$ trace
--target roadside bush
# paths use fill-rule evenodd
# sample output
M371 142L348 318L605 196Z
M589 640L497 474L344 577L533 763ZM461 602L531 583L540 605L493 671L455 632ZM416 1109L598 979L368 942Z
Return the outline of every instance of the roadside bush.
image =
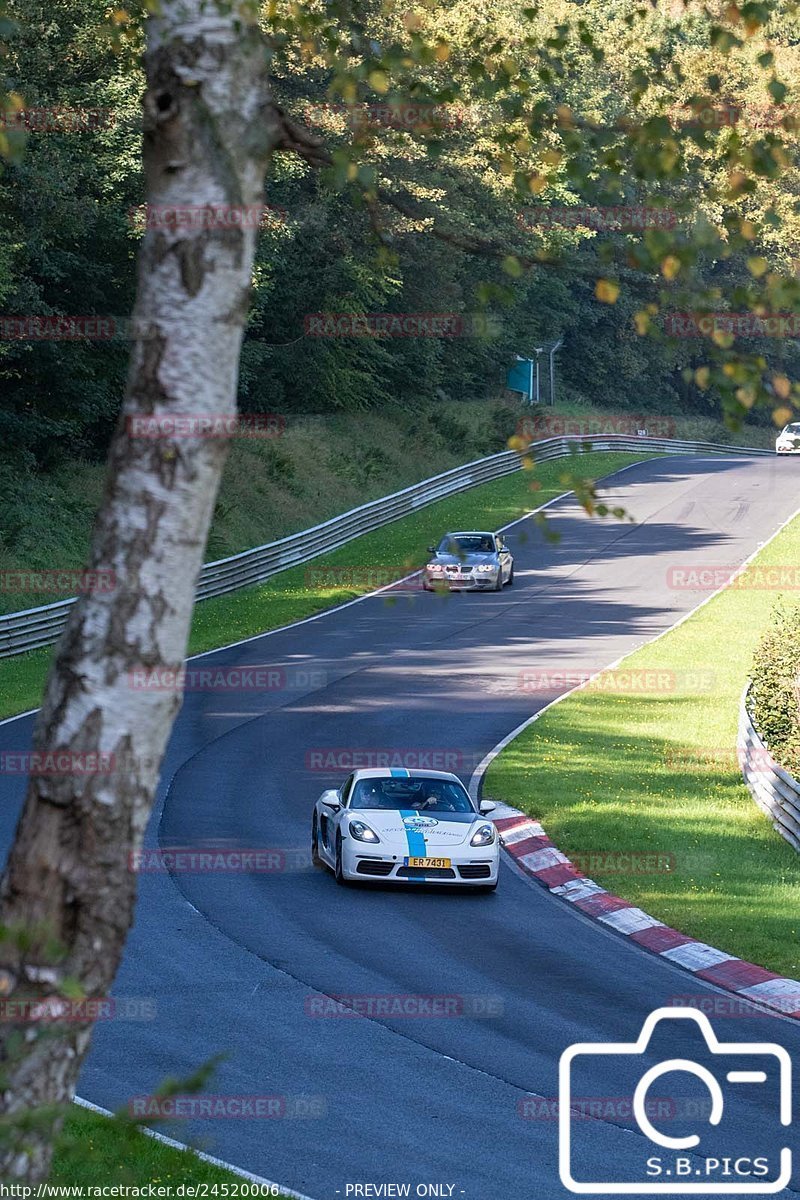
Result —
M755 726L777 761L796 778L800 779L800 637L800 604L781 603L773 613L771 623L764 634L754 654L750 695L750 710Z

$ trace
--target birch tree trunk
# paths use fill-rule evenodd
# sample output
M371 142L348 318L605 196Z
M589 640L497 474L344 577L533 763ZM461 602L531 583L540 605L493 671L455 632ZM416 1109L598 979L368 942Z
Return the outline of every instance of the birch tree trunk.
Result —
M226 438L190 437L151 440L131 435L130 418L138 414L235 415L239 353L249 291L256 228L195 228L179 226L146 232L140 253L131 363L122 416L111 446L104 499L93 533L90 567L112 569L117 580L113 592L84 595L75 605L51 671L34 735L34 750L114 756L112 773L69 770L63 774L31 776L24 808L0 891L0 990L6 1002L56 997L72 979L91 997L106 997L117 971L133 914L136 888L129 855L139 848L151 809L163 753L180 704L178 694L131 689L128 672L138 666L177 668L184 660L195 589L226 450ZM267 51L251 10L200 0L159 0L158 15L149 20L144 109L144 157L150 206L259 206L270 153L282 135L267 89ZM0 1179L32 1183L45 1179L64 1110L56 1107L70 1100L92 1031L88 1020L44 1028L24 1019L14 1024L0 1020ZM44 1121L30 1122L30 1110L40 1108Z

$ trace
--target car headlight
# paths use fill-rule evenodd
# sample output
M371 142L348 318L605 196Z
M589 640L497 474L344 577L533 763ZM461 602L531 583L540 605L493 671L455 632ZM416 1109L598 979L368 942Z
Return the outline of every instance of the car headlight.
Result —
M494 842L496 834L494 825L490 823L486 823L477 829L470 840L470 844L477 847L490 845Z
M481 572L492 572L497 570L497 566L490 564L482 564L477 567L477 570Z
M443 565L436 563L428 563L426 569L431 572L442 572L444 569Z
M378 843L380 840L377 834L367 825L361 821L358 820L350 822L349 831L352 837L360 841L370 843Z

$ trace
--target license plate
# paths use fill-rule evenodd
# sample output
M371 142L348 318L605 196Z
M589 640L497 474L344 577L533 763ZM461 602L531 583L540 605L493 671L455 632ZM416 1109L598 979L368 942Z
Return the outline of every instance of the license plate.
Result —
M416 857L409 857L405 859L405 866L416 868L449 868L452 861L448 858Z
M467 580L472 577L468 574L453 573L455 574L449 574L448 578L459 581Z

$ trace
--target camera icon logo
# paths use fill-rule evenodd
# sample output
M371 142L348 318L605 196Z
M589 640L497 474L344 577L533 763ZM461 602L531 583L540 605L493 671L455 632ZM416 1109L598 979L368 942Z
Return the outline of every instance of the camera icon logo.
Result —
M788 1146L774 1147L767 1155L756 1147L735 1145L737 1139L763 1134L758 1121L749 1120L747 1103L754 1101L759 1112L771 1092L776 1098L775 1126L791 1125L792 1095L792 1061L787 1049L775 1043L720 1043L706 1015L693 1008L659 1008L648 1016L635 1043L581 1043L570 1046L561 1056L559 1068L559 1174L564 1187L576 1194L614 1195L683 1194L732 1196L777 1193L787 1187L792 1177L792 1152ZM631 1129L645 1136L631 1143L631 1162L617 1164L619 1179L585 1179L581 1169L592 1157L576 1145L580 1137L578 1077L613 1079L614 1094L630 1096ZM668 1056L643 1070L642 1056L658 1054L652 1039L684 1040L687 1032L694 1034L699 1049L694 1058ZM651 1118L666 1111L684 1127L667 1134ZM655 1084L671 1095L669 1106L655 1100ZM676 1102L674 1091L676 1078L689 1093Z

